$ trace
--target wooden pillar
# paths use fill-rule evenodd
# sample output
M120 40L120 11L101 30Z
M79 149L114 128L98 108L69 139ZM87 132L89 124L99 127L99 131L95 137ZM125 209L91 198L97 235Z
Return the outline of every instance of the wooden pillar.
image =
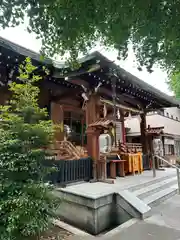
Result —
M92 157L93 161L93 175L94 179L97 179L97 162L99 159L99 131L95 131L91 128L86 131L87 135L87 147L88 155ZM86 125L88 128L88 125L96 121L99 117L99 109L98 105L99 101L99 96L95 94L91 94L89 97L89 99L86 106Z
M84 144L84 115L81 119L81 145L83 148Z
M52 122L56 125L58 125L58 127L55 133L55 139L56 141L60 141L64 140L64 115L63 106L61 104L53 102L51 102L51 118Z
M86 126L94 122L98 119L99 115L98 102L99 104L99 96L98 96L94 94L90 95L90 96L86 106ZM92 136L93 134L88 131L87 134L87 146L88 154L89 156L93 156L94 154L93 143Z
M122 129L122 141L124 145L126 142L126 133L125 128L124 117L124 113L122 110L120 114L121 114L120 117L121 115L120 119L121 117Z
M163 156L165 156L165 138L166 137L162 136L162 140L163 148Z
M140 127L141 137L142 150L143 154L148 154L148 145L147 143L148 139L147 141L146 131L146 127L147 129L146 124L146 114L144 113L140 115L141 119Z
M38 98L39 106L42 108L47 107L48 103L49 105L50 94L48 89L46 89L42 86L40 87L39 100Z
M5 105L8 100L10 99L11 93L9 92L8 91L5 87L1 89L0 94L0 105Z

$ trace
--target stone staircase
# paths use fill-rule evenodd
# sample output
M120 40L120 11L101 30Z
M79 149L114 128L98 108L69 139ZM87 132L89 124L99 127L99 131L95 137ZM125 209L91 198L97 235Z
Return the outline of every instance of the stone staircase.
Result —
M58 196L62 199L63 197L63 205L57 215L63 220L90 233L95 235L112 228L115 225L121 225L133 219L140 219L142 220L152 216L154 212L154 207L176 194L178 189L176 169L168 168L163 171L157 171L157 177L153 178L152 171L147 171L140 175L126 177L117 179L114 185L107 184L99 182L91 183L83 183L78 185L70 186L64 189L58 189ZM83 210L82 214L77 214Z
M176 194L178 189L177 178L176 174L172 174L174 175L167 176L160 178L155 179L147 183L144 183L134 187L129 188L128 191L129 191L138 198L146 204L151 207L155 206L159 204L163 201Z
M151 213L152 208L158 205L169 198L176 194L178 191L177 175L175 173L170 175L159 178L154 179L145 183L140 184L118 192L116 192L116 197L117 201L116 201L118 208L125 210L131 217L143 219L148 217L152 214Z

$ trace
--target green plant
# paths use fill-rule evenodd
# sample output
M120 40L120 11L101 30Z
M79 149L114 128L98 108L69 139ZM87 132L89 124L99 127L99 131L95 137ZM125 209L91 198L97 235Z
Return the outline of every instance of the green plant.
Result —
M152 65L158 62L167 69L167 67L179 69L180 65L179 54L180 56L180 49L179 45L180 35L179 27L180 17L179 11L180 5L180 1L170 0L166 1L162 0L126 0L77 0L53 0L49 1L45 0L13 0L9 1L5 0L0 0L0 26L4 28L11 26L16 26L25 21L27 16L29 19L27 30L34 33L41 39L44 52L50 55L58 54L61 56L68 52L69 59L76 59L79 53L86 53L99 43L108 47L116 48L120 59L126 58L128 53L128 44L131 43L135 52L136 57L140 66L146 66L149 71L151 71Z
M170 89L171 90L172 90L174 94L177 99L180 99L180 75L179 71L174 71L174 73L173 71L169 77L169 81L168 82Z
M46 109L40 109L38 105L38 99L39 89L35 83L41 80L40 76L35 75L36 68L32 65L31 61L28 57L19 68L19 77L20 83L12 82L9 87L12 93L12 97L8 105L0 107L1 114L0 129L0 240L20 240L29 239L30 236L39 236L44 231L48 229L50 222L50 212L58 206L58 201L53 195L51 186L43 182L44 177L54 169L51 167L45 167L46 155L45 149L53 138L53 127L51 121L46 120L47 114Z

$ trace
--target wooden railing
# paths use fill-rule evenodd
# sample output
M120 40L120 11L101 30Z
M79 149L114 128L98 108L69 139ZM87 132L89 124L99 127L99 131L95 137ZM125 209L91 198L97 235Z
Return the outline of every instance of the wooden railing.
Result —
M74 155L75 158L80 159L81 155L77 148L70 142L68 141L62 141L60 142L59 142L61 147L65 149L66 149L69 154Z
M88 156L87 149L84 147L80 146L76 146L76 148L78 151L81 157L87 157Z
M128 152L130 153L130 152L134 153L138 152L142 152L142 144L138 143L127 143L123 144L119 142L117 142L115 147L115 145L112 146L112 152L117 152L115 151L120 152L118 151L123 152L125 151L122 150L122 148L126 151L124 152Z
M75 146L69 141L66 140L62 141L57 141L51 144L50 148L56 155L57 156L56 159L60 159L61 157L63 160L63 156L67 159L78 159L83 158L88 156L86 148L85 148L81 146Z
M126 143L127 148L137 152L142 152L142 144L138 143Z
M67 141L57 141L53 143L52 143L50 147L50 148L54 153L56 156L56 160L65 159L79 159L79 154L77 154L76 149L75 150L73 145L72 145Z

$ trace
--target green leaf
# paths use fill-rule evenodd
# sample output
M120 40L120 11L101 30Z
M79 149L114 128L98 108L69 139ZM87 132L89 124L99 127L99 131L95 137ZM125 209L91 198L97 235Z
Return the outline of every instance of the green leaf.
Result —
M81 0L77 1L71 0L52 0L51 2L46 0L24 1L20 0L1 0L1 9L0 26L5 27L18 25L23 20L25 14L29 19L29 25L27 29L30 32L34 32L42 41L42 50L46 56L53 56L57 54L69 56L68 62L77 61L77 56L81 53L85 54L98 43L114 48L118 51L118 57L122 59L126 58L128 53L128 45L131 44L134 50L138 62L138 66L146 66L150 72L154 63L158 63L166 69L179 69L180 62L179 58L180 52L180 34L179 27L180 17L179 13L180 5L179 1L170 0L166 1L162 0L130 0L126 1L122 0Z
M7 106L0 106L1 115L0 128L0 240L25 240L32 236L38 235L49 227L51 217L50 213L58 206L59 202L52 193L53 188L43 182L46 175L56 170L53 166L48 167L44 164L49 153L46 153L45 147L47 148L52 141L54 132L52 122L46 119L47 115L46 109L39 109L38 102L39 88L33 84L42 78L34 74L35 67L31 64L31 59L27 58L24 63L20 67L19 72L22 83L12 82L9 87L12 94L12 98Z

